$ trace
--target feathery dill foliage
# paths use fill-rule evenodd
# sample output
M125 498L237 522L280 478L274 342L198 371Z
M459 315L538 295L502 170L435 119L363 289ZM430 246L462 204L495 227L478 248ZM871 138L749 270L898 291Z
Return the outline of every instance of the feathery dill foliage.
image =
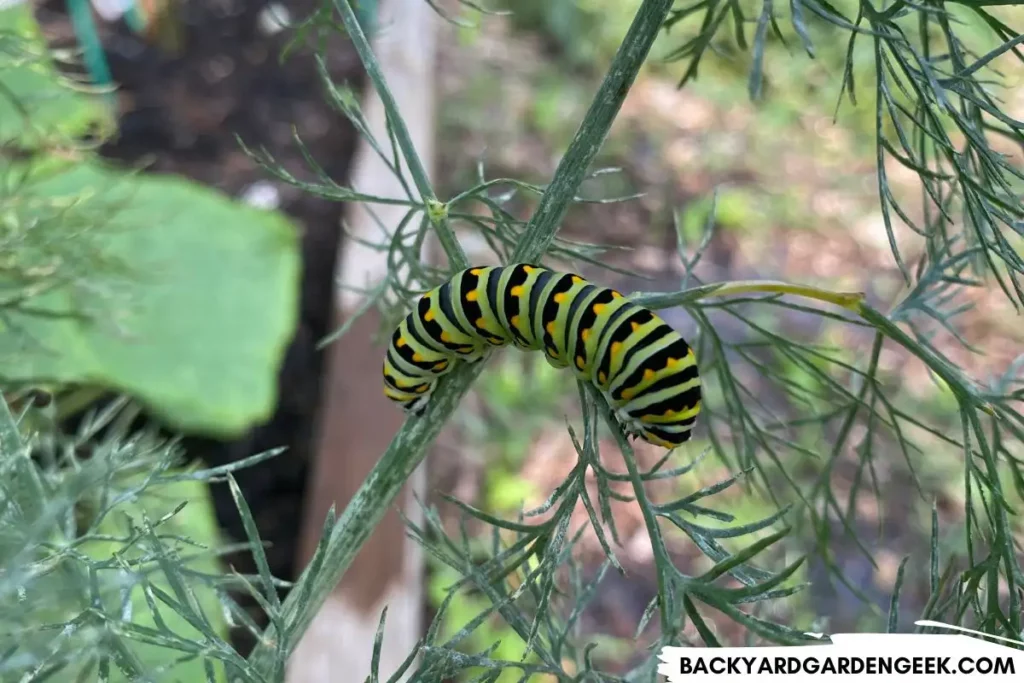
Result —
M219 681L263 681L276 680L266 671L257 672L225 641L225 621L257 628L229 591L250 589L263 578L223 574L216 562L217 554L239 549L230 547L210 548L184 536L177 520L200 484L231 478L230 472L271 456L267 453L223 468L186 472L176 469L183 454L175 441L130 428L140 412L123 398L86 416L75 433L63 433L53 423L54 414L31 394L10 401L22 407L14 414L6 400L0 400L0 589L0 680L155 681L186 675L192 680Z
M129 261L111 256L103 247L103 241L112 233L108 218L121 208L112 202L86 201L75 204L38 190L39 178L45 179L46 159L29 159L19 164L3 164L0 169L0 280L4 284L0 296L0 324L5 328L0 335L0 353L14 353L24 345L39 345L41 341L23 330L17 319L75 317L101 325L115 326L109 314L140 274ZM44 296L57 289L67 293L67 306L62 309L40 303Z
M1019 312L1023 303L1024 177L1018 158L999 151L1024 146L1024 123L1003 111L1002 100L1009 94L998 66L1018 68L1023 60L1021 29L1004 23L1011 10L983 2L893 2L797 0L782 6L767 1L702 0L682 3L671 12L665 28L689 25L692 33L669 58L687 62L680 87L696 76L699 64L712 46L731 42L753 54L748 88L753 99L762 96L767 45L773 40L796 42L813 58L822 41L845 40L846 52L841 81L836 84L838 118L844 96L854 105L873 106L876 134L878 195L892 253L907 285L902 297L887 314L861 304L854 308L870 352L852 356L796 343L763 329L764 340L814 378L815 391L777 384L807 410L786 420L764 423L749 415L753 397L736 384L732 370L721 368L724 405L713 406L742 438L733 452L740 461L766 455L783 471L783 455L798 453L801 447L781 435L801 433L809 421L831 440L831 452L817 484L802 493L823 554L832 529L856 536L853 509L861 488L870 484L879 496L874 466L884 456L905 457L912 472L921 473L933 451L951 446L962 451L965 525L960 545L967 558L948 558L941 572L934 512L929 600L923 618L973 624L975 628L1019 639L1022 585L1015 503L1024 491L1020 444L1024 433L1022 355L1003 374L983 382L967 376L932 343L938 333L947 333L970 349L956 318L971 307L956 300L968 290L996 285ZM925 419L913 402L900 401L885 390L879 368L880 353L884 347L899 346L925 363L940 387L953 396L957 408L948 421ZM843 451L856 453L857 475L845 509L827 481ZM915 204L889 185L889 167L897 163L918 175L920 198ZM718 343L713 330L699 311L696 315L712 344ZM749 325L732 300L719 305ZM767 373L772 370L742 350L732 349ZM758 306L790 306L778 299L758 301ZM746 35L749 23L755 26L752 46Z
M641 470L627 442L618 439L625 470L608 470L596 437L599 421L609 419L607 404L588 387L581 386L582 433L571 427L578 465L542 506L506 520L450 498L464 516L458 533L444 529L436 509L410 531L435 560L458 574L425 638L400 671L424 682L462 674L493 682L505 669L575 681L587 671L598 681L650 680L660 645L687 642L719 643L707 616L715 612L745 628L750 642L801 643L810 624L783 624L771 618L771 604L802 591L797 576L803 557L783 566L777 544L789 535L804 537L835 579L859 593L830 552L829 539L846 535L873 562L854 519L858 500L881 496L877 470L882 459L903 458L914 473L926 467L930 451L942 447L962 450L964 504L963 557L943 557L934 511L929 558L930 600L920 616L1019 638L1022 573L1015 554L1012 497L1024 493L1018 449L1024 432L1018 364L985 386L966 376L930 342L936 325L955 331L953 293L993 277L1013 301L1020 302L1020 171L989 145L992 134L1021 141L1021 124L1001 112L992 86L982 78L996 56L1018 52L1019 36L981 7L969 5L1003 44L978 58L957 36L958 21L942 3L874 5L861 1L852 18L823 0L789 2L789 22L807 52L814 55L813 35L826 23L849 32L850 59L836 90L855 100L853 51L866 44L875 55L880 199L896 259L909 285L901 301L887 314L866 304L861 296L783 282L701 283L692 272L710 241L711 219L700 245L679 244L688 274L677 293L635 295L637 302L654 309L681 307L697 322L696 348L707 390L702 421L710 451L740 472L732 478L675 499L654 500L648 483L679 478L696 466L671 453L650 470ZM364 291L367 309L379 307L389 325L403 315L414 298L468 264L454 229L478 233L503 263L545 259L600 264L601 246L574 244L556 235L569 205L586 200L576 195L632 81L659 32L698 16L700 29L673 56L691 61L681 83L695 76L700 59L731 26L745 49L747 19L756 20L751 95L761 96L766 41L783 35L778 6L739 0L643 1L591 105L548 186L486 177L481 163L478 184L443 202L436 198L357 17L346 0L327 0L298 30L321 41L343 30L357 50L388 115L387 140L373 137L353 91L331 81L322 62L319 70L331 102L350 120L404 185L403 197L371 197L335 183L306 155L316 179L302 181L284 171L264 150L249 150L272 174L311 193L335 200L400 205L408 208L399 226L380 226L380 236L367 244L387 257L389 277ZM329 519L315 559L279 612L289 651L481 370L463 366L442 381L423 417L407 421L340 519ZM653 547L659 592L636 627L638 636L656 623L648 657L624 677L601 671L592 644L579 638L580 618L606 571L620 571L612 500L638 504ZM878 363L886 346L921 360L955 400L957 420L928 420L907 397L893 395ZM779 501L777 513L745 525L715 507L715 495L743 481ZM841 328L852 343L829 346L792 338L766 321L788 311L816 316ZM470 634L497 617L528 646L521 660L501 661L494 646L467 652ZM570 514L581 502L607 558L596 577L587 575L572 553L583 531L570 533ZM921 176L923 205L915 214L889 187L884 164L890 157ZM665 539L670 530L683 533L711 560L712 568L697 577L675 567ZM485 598L488 606L453 636L440 628L447 610L466 591ZM916 267L908 266L895 237L898 219L924 242ZM444 269L422 263L421 252L429 234L437 238L448 260ZM888 615L878 615L880 628L898 629L904 558ZM751 374L760 375L789 406L782 412L765 404ZM249 660L258 665L272 661L271 643L281 647L282 630L272 631ZM509 202L525 197L536 202L527 222L514 217ZM852 490L836 491L834 471L853 462ZM742 342L717 331L723 319L746 328ZM796 464L818 463L811 484L793 475ZM773 360L783 360L800 375L784 374ZM595 497L583 483L591 475L598 485ZM490 542L481 542L479 526L492 530ZM612 485L629 483L631 497Z
M1000 63L1024 62L1024 36L1005 22L1009 3L929 0L925 2L850 0L794 0L782 8L769 0L697 0L674 9L664 27L669 30L697 22L700 26L668 58L687 62L680 86L697 77L698 67L712 45L729 42L730 36L738 48L753 51L748 91L754 99L762 96L767 45L774 40L795 42L814 58L820 42L845 41L846 57L837 91L837 117L844 95L853 106L871 86L876 136L879 197L892 252L908 285L928 280L934 287L941 278L924 276L925 269L936 269L959 283L958 261L965 258L976 277L990 276L1016 305L1024 303L1024 258L1021 254L1024 213L1021 202L1024 174L1017 159L998 150L1024 145L1024 123L1003 111ZM919 175L923 201L916 208L897 198L888 181L886 162L899 164ZM914 270L907 263L893 226L899 220L925 242L926 254ZM753 46L749 45L747 33L750 22L755 24ZM858 71L871 85L857 81Z

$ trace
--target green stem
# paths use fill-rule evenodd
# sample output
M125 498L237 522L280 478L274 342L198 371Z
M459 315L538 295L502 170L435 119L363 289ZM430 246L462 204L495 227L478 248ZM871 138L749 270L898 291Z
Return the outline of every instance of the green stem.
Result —
M673 597L670 592L672 588L669 570L674 566L665 546L656 515L646 494L646 490L631 446L616 429L614 433L625 463L636 501L641 511L655 557L656 577L658 593L661 634L669 634L672 630L671 617L674 611L669 604ZM598 402L598 392L592 387L587 387L593 401ZM608 425L615 425L614 420L609 420ZM606 414L606 420L610 417Z
M315 616L398 494L404 484L425 457L427 450L459 403L462 396L484 367L483 362L471 365L464 364L442 379L422 417L409 417L325 538L321 539L316 553L323 556L321 562L311 562L296 582L282 606L281 619L287 626L287 633L281 636L270 626L248 659L257 671L270 671L274 667L276 638L285 637L284 652L290 655Z
M600 149L619 110L673 4L673 0L644 0L611 64L610 68L582 122L555 172L554 178L544 194L510 259L511 263L536 261L547 251L568 208L590 165Z
M360 23L348 0L332 0L339 13L343 24L385 109L387 121L392 129L397 144L416 186L427 209L427 214L453 270L462 270L470 266L467 256L456 238L447 218L447 213L436 209L441 204L434 193L428 174L415 148L411 136Z
M23 442L21 436L17 423L6 402L2 393L0 393L0 455L6 458L11 457L15 454L19 453L23 446Z
M865 294L856 292L836 292L811 286L766 280L764 281L737 281L707 284L680 292L670 293L637 293L630 298L638 304L653 309L661 309L690 303L716 296L731 296L750 293L763 293L790 294L834 304L858 313Z
M976 391L974 382L948 361L919 343L897 325L879 311L861 302L857 310L861 318L877 330L917 356L935 375L942 379L957 398L958 402L962 404L966 395L973 399L971 403L984 412L992 415L992 409Z

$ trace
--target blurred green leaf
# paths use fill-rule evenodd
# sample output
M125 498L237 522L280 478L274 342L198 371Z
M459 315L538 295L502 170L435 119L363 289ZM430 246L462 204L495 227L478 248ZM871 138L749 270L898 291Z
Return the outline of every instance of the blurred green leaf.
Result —
M59 249L61 240L81 240L69 217L76 214L84 226L99 220L96 252L88 257L104 264L125 263L124 285L112 296L98 297L89 281L102 275L86 271L54 283L42 278L35 290L22 292L15 305L0 305L0 377L10 382L75 383L119 391L136 397L173 428L225 437L236 436L271 416L276 400L276 375L297 318L299 260L297 231L282 215L241 205L214 191L174 176L132 175L91 161L49 166L49 170L8 169L8 176L21 172L31 173L19 193L17 222L28 227L25 236L42 229L37 216L44 204L67 208L60 218L68 223L48 227L53 234L39 249ZM20 286L27 270L17 260L28 256L16 247L0 269L0 303L11 303L5 293ZM80 314L85 298L96 313ZM60 267L60 255L51 259L54 270Z
M32 13L31 6L27 4L0 9L0 143L33 148L53 136L73 138L81 135L98 126L101 132L111 132L114 122L111 111L100 98L91 95L57 70Z
M730 231L748 231L760 227L764 221L765 211L759 210L757 198L753 192L741 187L719 187L717 201L711 195L695 200L682 216L681 229L686 240L691 243L699 243L714 204L714 219L717 224Z
M515 510L521 508L524 500L528 500L539 493L537 485L528 479L517 474L499 471L491 474L488 483L489 487L487 504L489 508L503 511L508 510Z

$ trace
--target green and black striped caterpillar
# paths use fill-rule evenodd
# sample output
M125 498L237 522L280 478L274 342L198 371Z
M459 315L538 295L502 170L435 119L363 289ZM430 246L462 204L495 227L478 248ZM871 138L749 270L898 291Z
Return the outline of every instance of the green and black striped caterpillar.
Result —
M459 272L447 282L423 295L415 308L394 331L384 362L384 394L413 414L422 413L439 377L453 370L455 361L478 362L493 348L512 344L523 350L543 350L548 362L556 368L570 367L577 377L592 383L605 396L625 434L668 449L688 441L701 405L701 384L695 355L681 335L648 309L635 304L616 291L591 284L576 274L555 272L536 265L516 264L502 267L475 267Z

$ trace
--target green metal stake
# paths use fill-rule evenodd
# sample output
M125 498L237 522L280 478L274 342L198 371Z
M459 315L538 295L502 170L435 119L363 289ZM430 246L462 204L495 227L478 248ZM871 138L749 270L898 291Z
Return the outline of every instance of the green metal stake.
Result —
M92 11L89 0L67 0L67 10L75 33L82 48L84 64L89 73L94 84L104 88L112 84L113 80L92 15ZM117 102L112 92L105 95L113 105Z

